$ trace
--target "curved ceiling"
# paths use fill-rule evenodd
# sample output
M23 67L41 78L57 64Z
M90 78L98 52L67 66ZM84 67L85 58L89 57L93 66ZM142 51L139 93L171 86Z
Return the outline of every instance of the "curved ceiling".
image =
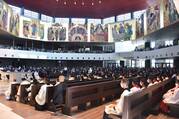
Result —
M55 17L67 17L86 18L104 18L121 14L135 11L144 9L148 7L154 0L5 0L7 3L16 6L21 7L44 14Z

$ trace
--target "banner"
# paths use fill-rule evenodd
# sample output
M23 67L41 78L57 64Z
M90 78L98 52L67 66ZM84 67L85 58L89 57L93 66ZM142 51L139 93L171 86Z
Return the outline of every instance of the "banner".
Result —
M136 20L130 20L128 21L116 23L111 25L112 33L112 38L114 42L123 41L135 40L136 38Z
M85 24L81 25L83 24L75 24L71 23L69 26L69 41L75 42L73 41L77 42L75 41L80 42L87 42L87 25Z
M53 41L65 41L66 39L66 27L61 24L57 23L54 24L50 27L48 29L48 40Z
M93 42L108 42L108 25L99 24L97 25L91 24L90 27L90 41Z

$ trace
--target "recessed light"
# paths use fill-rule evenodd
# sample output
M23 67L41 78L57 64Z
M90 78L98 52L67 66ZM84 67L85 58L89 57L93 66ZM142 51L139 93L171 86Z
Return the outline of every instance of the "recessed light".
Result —
M66 5L67 4L65 0L64 5Z
M92 7L94 5L93 1L92 3Z
M76 6L76 1L74 3Z
M101 0L99 2L99 4L101 4Z
M84 5L84 2L82 2L82 5Z

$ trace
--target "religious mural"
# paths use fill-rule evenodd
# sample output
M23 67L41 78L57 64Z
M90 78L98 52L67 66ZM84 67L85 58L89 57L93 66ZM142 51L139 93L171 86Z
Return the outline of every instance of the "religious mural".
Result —
M149 7L146 12L147 18L147 34L148 34L157 30L160 29L160 5L161 4L157 3L154 5Z
M56 23L54 24L50 27L48 29L48 40L53 41L65 41L66 37L66 26L65 28L62 24Z
M8 6L5 2L1 1L0 2L0 28L6 31L7 31L8 17Z
M128 21L116 23L111 25L112 33L112 38L114 42L118 41L122 41L135 40L136 38L136 20L130 20Z
M69 35L68 33L69 37L69 41L75 42L73 41L78 42L87 42L87 25L85 24L75 24L71 23L69 26Z
M173 23L179 19L179 15L176 8L174 3L173 0L163 0L163 6L164 10L163 8L164 20L164 26L167 26Z
M108 40L108 25L99 24L97 25L91 24L90 27L90 41L93 42L107 42Z

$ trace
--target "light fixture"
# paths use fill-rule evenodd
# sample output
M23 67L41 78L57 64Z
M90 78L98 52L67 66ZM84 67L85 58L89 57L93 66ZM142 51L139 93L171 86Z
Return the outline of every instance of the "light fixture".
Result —
M92 7L94 5L93 1L92 3Z
M99 0L99 4L101 4L101 2L103 1Z
M75 0L74 4L76 5L77 4Z
M65 0L64 5L66 5L67 4Z

